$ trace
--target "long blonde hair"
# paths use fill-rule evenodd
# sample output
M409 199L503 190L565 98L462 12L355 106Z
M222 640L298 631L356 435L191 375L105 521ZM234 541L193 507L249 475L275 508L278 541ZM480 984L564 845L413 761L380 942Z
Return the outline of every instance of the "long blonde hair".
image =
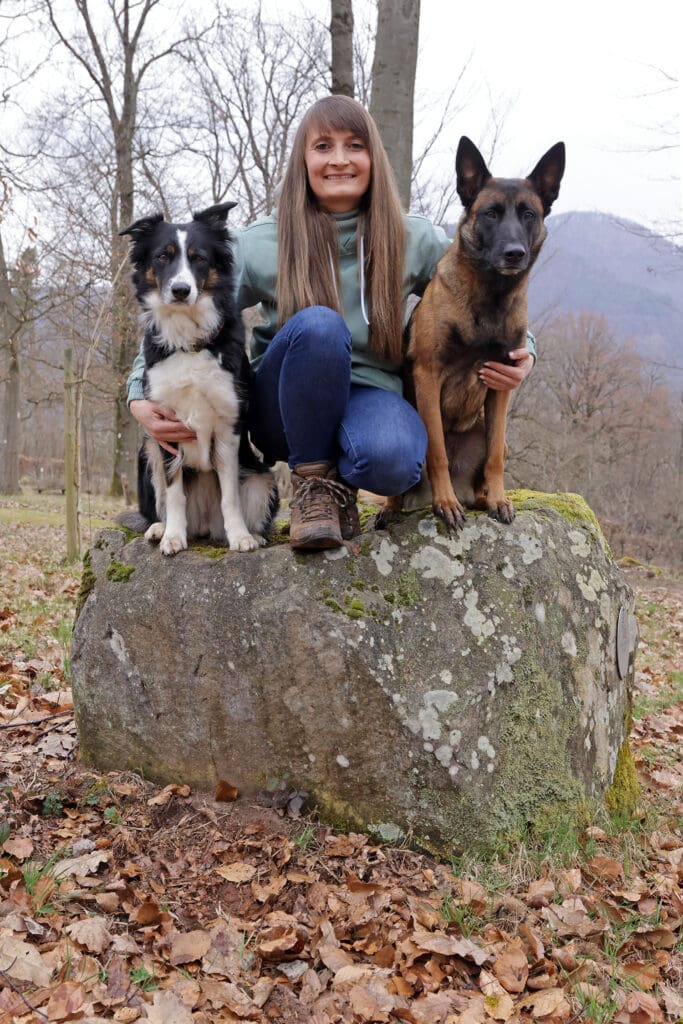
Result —
M278 270L277 297L279 321L282 325L297 311L312 305L325 305L340 312L337 283L330 264L330 252L338 262L338 230L334 216L320 207L308 183L305 159L307 141L313 133L347 131L362 140L367 147L371 161L370 186L360 202L358 232L364 236L365 265L364 270L369 300L370 350L397 363L401 358L402 328L402 292L405 239L404 217L393 174L377 128L369 113L355 100L340 94L321 98L309 108L298 127L282 185L278 205Z

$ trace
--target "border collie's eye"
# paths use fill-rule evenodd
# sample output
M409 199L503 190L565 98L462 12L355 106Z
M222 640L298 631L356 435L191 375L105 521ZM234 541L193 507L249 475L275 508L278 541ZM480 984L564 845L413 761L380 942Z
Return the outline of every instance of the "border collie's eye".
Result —
M202 254L196 252L191 254L189 258L191 263L195 263L204 264L208 262L206 257Z
M169 256L165 253L159 253L156 258L158 262L163 263L169 262L168 261Z

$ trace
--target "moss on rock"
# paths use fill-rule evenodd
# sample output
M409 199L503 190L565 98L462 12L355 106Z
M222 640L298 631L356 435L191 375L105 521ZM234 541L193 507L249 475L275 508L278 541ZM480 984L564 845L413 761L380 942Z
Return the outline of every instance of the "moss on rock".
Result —
M365 831L367 826L363 818L353 807L350 803L336 796L328 790L315 787L314 794L317 806L323 820L334 828L343 831Z
M126 545L144 534L141 532L133 530L126 526L119 523L111 524L110 528L118 531L124 536ZM95 546L101 546L98 541Z
M621 745L618 755L612 784L606 792L605 797L605 802L609 810L615 815L633 817L637 809L640 791L635 765L627 737Z
M89 595L94 588L96 583L96 577L92 566L91 551L87 550L84 555L82 561L83 566L79 590L76 601L75 617L78 617Z
M596 516L583 497L575 493L570 492L560 493L552 493L538 492L522 488L510 490L507 494L518 512L536 511L551 508L557 511L571 524L589 525L600 538L608 551L608 545Z
M195 541L188 544L188 550L196 553L211 559L220 559L228 553L229 549L225 546L219 546L213 545L205 541Z
M499 827L505 829L525 816L532 818L534 808L550 802L557 806L570 806L583 797L582 786L572 771L569 753L571 736L576 724L577 712L569 709L564 701L561 683L539 671L535 679L516 677L514 690L505 706L499 742L503 750L500 777Z
M105 578L111 582L127 582L135 571L135 566L125 564L116 559L112 559L105 572Z
M377 504L371 503L359 503L358 508L359 518L361 529L362 531L369 524L379 512L381 507Z

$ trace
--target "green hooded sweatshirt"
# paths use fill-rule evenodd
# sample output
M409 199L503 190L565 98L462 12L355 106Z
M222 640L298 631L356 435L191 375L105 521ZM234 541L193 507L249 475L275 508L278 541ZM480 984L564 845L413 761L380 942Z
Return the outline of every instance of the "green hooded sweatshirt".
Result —
M237 305L240 310L258 305L265 322L254 327L250 349L251 363L256 367L277 330L276 286L277 266L277 222L274 214L260 219L249 226L231 231ZM352 338L352 384L374 386L402 394L401 365L373 354L368 347L368 326L361 299L361 284L358 254L358 212L352 212L334 215L339 227L339 272L343 316ZM422 295L450 241L444 231L422 216L408 215L406 219L406 245L403 280L404 324L408 320L409 297ZM143 398L142 381L144 362L141 346L128 380L128 402ZM528 335L527 346L535 357L536 353L533 335Z

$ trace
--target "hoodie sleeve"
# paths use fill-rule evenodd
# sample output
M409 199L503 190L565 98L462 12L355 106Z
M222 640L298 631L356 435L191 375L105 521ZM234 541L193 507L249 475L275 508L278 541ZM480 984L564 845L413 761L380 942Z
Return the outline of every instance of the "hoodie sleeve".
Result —
M140 347L132 366L127 382L127 402L129 406L131 401L144 399L143 386L144 363L143 344L141 341Z

